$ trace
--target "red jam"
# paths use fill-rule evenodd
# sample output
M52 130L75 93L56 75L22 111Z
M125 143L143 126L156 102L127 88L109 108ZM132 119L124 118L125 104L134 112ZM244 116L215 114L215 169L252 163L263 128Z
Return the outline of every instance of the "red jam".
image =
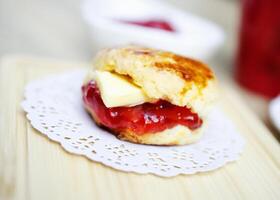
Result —
M202 125L202 121L196 113L191 112L191 110L186 107L182 107L174 105L164 100L160 100L155 103L146 103L138 105L131 107L121 107L107 108L104 104L101 98L99 90L94 82L90 82L89 84L82 87L83 95L83 99L85 104L94 114L98 119L100 123L106 127L119 131L124 130L130 130L138 134L151 133L162 131L166 129L171 128L179 124L186 126L192 130L198 128Z
M154 20L138 21L134 21L122 20L122 22L130 24L142 26L150 28L160 29L165 31L174 32L175 32L175 30L171 25L171 24L163 20Z

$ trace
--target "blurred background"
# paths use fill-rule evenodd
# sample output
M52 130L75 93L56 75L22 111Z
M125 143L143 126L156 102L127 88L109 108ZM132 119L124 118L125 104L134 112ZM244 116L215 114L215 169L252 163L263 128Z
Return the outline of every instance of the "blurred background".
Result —
M132 21L127 23L127 17L120 20L126 20L123 25L116 26L107 21L99 21L97 27L101 24L116 30L105 31L100 33L94 32L96 27L93 27L97 15L102 16L102 8L110 7L109 11L115 12L119 3L124 1L102 1L94 0L90 1L72 0L0 0L0 57L11 54L28 55L66 60L81 61L88 62L97 50L98 42L102 44L113 42L112 38L119 42L123 39L121 30L130 30L129 23L136 30L143 31L143 20L131 17ZM235 75L244 63L242 59L245 54L249 57L248 53L239 50L239 41L241 30L249 31L241 28L242 10L247 12L249 21L253 19L255 14L261 16L261 13L273 13L271 9L279 7L277 0L273 4L261 5L260 1L251 1L227 0L162 0L156 2L163 5L164 9L160 11L165 20L172 19L176 29L185 26L188 30L188 24L193 24L189 26L202 34L198 34L194 31L191 35L185 34L186 41L190 41L194 46L198 44L207 44L212 42L210 46L200 46L194 55L198 57L215 69L216 73L222 78L226 77L236 81ZM271 128L268 118L268 104L272 96L276 96L274 91L273 95L268 95L258 91L261 95L250 92L237 86L238 92L241 94L245 101L264 122ZM149 41L150 35L160 35L165 39L166 44L174 39L174 44L178 42L168 31L160 30L151 31L147 26L143 33L148 39L142 42L152 41L152 37ZM280 80L279 63L279 52L274 54L278 57L274 64L274 84L278 89L277 93L279 93ZM263 14L262 20L273 22L267 25L271 27L276 27L275 23L280 20L277 15L271 15ZM185 48L179 48L179 45L174 45L171 42L162 48L167 48L170 44L170 49L176 51L178 47L178 53L184 52ZM238 76L242 78L239 82L246 86L242 80L246 77L251 77L248 71L244 74ZM249 5L256 8L253 14L244 8ZM169 5L175 12L166 12L165 14L164 10ZM280 41L280 28L275 28L278 32L278 36L272 36ZM211 53L211 55L200 53L200 49ZM142 29L137 28L135 23L142 23ZM152 10L159 11L158 6L152 6ZM134 37L141 40L141 34ZM129 12L133 14L133 10L128 7ZM257 82L263 80L260 78L255 78ZM176 19L181 19L181 22L177 24ZM244 26L249 27L248 20ZM189 18L184 20L184 14ZM260 11L259 7L266 7ZM251 57L258 57L257 53ZM107 33L111 38L106 38ZM238 53L238 52L242 52L242 57ZM180 14L176 15L177 9ZM85 5L85 1L90 3ZM266 40L266 44L270 42ZM187 23L182 23L186 20ZM157 45L162 42L157 42ZM138 1L133 0L134 3ZM132 23L134 19L134 26Z
M82 60L89 60L92 56L92 47L89 29L81 13L81 5L83 1L79 0L50 0L46 1L40 0L0 0L0 56L13 53L38 55L36 56L52 57L61 59ZM234 51L235 51L239 20L240 10L240 2L236 0L161 0L161 2L165 2L184 10L210 20L221 26L226 33L226 40L222 49L224 59L231 59Z

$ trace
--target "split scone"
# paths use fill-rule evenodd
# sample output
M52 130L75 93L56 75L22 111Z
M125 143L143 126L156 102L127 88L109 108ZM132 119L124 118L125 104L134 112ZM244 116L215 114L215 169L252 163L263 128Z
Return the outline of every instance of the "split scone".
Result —
M89 72L85 80L82 88L85 107L98 125L105 127L114 133L118 138L136 143L159 145L181 145L196 142L202 135L207 119L207 114L216 98L216 80L212 71L204 64L198 61L163 51L135 46L127 46L118 48L106 49L97 54L94 60L93 67Z

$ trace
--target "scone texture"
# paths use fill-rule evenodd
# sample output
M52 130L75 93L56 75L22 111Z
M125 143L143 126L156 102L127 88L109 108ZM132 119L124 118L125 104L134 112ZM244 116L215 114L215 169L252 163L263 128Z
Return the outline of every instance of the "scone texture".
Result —
M92 69L85 81L85 83L93 79L93 71L95 70L108 71L127 76L135 84L142 88L149 98L154 99L162 99L170 102L175 105L182 106L186 106L196 112L202 117L206 115L209 107L215 100L217 94L216 89L216 79L212 71L208 67L208 66L196 60L180 56L169 52L136 46L127 46L118 48L106 49L98 53L94 60Z
M128 129L126 130L111 130L118 138L136 143L158 145L181 145L193 143L197 141L202 137L203 131L206 127L207 118L207 114L212 105L215 101L217 97L217 89L215 76L209 67L205 64L199 61L193 59L180 56L169 52L142 47L136 46L127 46L123 47L106 49L98 53L93 62L93 67L88 74L83 84L85 84L94 79L94 70L107 71L126 76L131 82L140 87L151 100L165 100L175 105L182 106L186 106L196 113L203 121L202 127L192 130L185 126L178 125L160 132L154 133L137 134ZM86 106L86 108L97 124L102 126L98 118L92 110Z

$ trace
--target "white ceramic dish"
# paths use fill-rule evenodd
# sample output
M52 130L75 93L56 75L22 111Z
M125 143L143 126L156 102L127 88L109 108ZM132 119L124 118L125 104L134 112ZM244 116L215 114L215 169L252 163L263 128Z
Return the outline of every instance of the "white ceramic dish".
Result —
M279 132L280 130L280 94L279 96L272 100L269 105L269 115L271 120L274 125L278 130Z
M91 31L93 46L95 52L103 48L127 44L138 44L146 46L175 52L176 53L202 59L207 59L211 57L221 45L224 40L224 32L218 26L211 22L180 10L162 2L154 0L120 0L116 1L110 0L84 0L82 7L82 15L89 26ZM162 19L172 24L176 31L175 33L164 31L157 29L143 27L120 22L119 20L145 20L148 19Z

